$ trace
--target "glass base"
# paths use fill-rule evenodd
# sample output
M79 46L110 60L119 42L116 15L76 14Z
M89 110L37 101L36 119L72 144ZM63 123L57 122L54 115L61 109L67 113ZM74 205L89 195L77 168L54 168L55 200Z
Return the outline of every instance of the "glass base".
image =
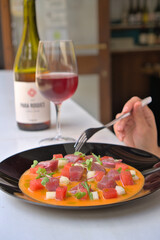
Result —
M43 139L39 141L40 146L44 146L54 144L69 142L75 142L75 139L70 137L56 136L55 137L47 138Z

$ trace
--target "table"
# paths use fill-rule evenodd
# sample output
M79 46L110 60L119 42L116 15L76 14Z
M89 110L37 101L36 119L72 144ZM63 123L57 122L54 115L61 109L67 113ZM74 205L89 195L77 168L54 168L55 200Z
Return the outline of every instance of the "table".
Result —
M79 211L55 209L47 208L33 205L14 198L0 191L0 238L7 240L15 239L16 240L40 240L49 239L60 240L64 239L67 240L74 239L78 240L101 239L121 240L130 239L160 239L160 232L159 228L160 220L160 191L143 199L124 205L110 208L93 210L83 210ZM0 113L0 161L16 153L39 146L39 140L47 136L53 136L55 133L55 113L53 105L52 107L52 124L49 130L34 132L27 132L18 129L15 120L13 82L13 75L12 71L8 71L0 70ZM62 106L62 114L61 114L63 134L77 138L83 130L91 126L96 127L102 125L77 104L71 100L67 100ZM107 143L122 144L111 131L105 129L96 134L90 141L103 142Z

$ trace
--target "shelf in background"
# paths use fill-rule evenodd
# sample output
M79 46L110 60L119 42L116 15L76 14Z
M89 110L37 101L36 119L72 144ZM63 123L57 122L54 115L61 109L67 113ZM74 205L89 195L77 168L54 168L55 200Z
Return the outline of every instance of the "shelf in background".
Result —
M146 29L153 28L157 27L157 25L153 23L154 24L144 24L146 25L142 24L132 24L134 25L130 24L111 24L110 27L111 30L130 30L134 29L132 30L137 29Z
M127 53L132 52L148 52L153 51L151 52L156 51L154 52L159 51L160 51L160 46L142 46L134 45L136 46L129 47L125 47L117 48L119 47L115 48L111 47L111 53L125 53L129 52Z

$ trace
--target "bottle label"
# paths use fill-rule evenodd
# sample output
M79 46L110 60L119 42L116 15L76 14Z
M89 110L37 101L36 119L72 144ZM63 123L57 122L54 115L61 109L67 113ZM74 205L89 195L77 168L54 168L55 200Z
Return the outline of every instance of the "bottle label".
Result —
M33 124L46 122L50 120L50 102L44 98L43 97L40 93L36 87L35 82L19 82L15 81L14 84L15 102L16 118L17 122L23 123L26 124Z

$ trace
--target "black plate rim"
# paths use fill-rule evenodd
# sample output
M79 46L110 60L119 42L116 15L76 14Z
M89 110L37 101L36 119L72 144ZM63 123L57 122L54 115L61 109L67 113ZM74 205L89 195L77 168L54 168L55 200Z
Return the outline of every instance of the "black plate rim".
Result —
M133 202L148 196L160 190L160 188L146 194L147 195L139 196L138 198L128 199L127 200L116 203L110 204L106 204L87 206L66 206L60 205L44 204L46 203L36 201L36 202L25 199L17 196L18 195L12 194L6 191L0 186L0 189L5 193L15 198L23 201L27 203L32 204L39 206L54 208L58 209L79 210L96 209L105 208L123 205L127 203ZM21 154L24 154L29 152L32 151L40 149L46 149L49 147L54 147L58 146L74 144L75 143L59 143L59 144L44 146L33 148L23 151L16 153L6 158L0 162L0 168L2 164L7 162L8 160ZM160 160L158 157L150 153L140 149L132 148L127 146L115 144L99 142L98 143L94 142L88 142L90 143L86 143L86 145L103 145L101 144L111 147L120 147L126 149L133 149L137 150L142 153L146 153L150 154L156 158L158 162ZM8 185L11 187L12 189L12 185ZM15 187L14 185L13 188ZM18 188L20 191L19 187Z

